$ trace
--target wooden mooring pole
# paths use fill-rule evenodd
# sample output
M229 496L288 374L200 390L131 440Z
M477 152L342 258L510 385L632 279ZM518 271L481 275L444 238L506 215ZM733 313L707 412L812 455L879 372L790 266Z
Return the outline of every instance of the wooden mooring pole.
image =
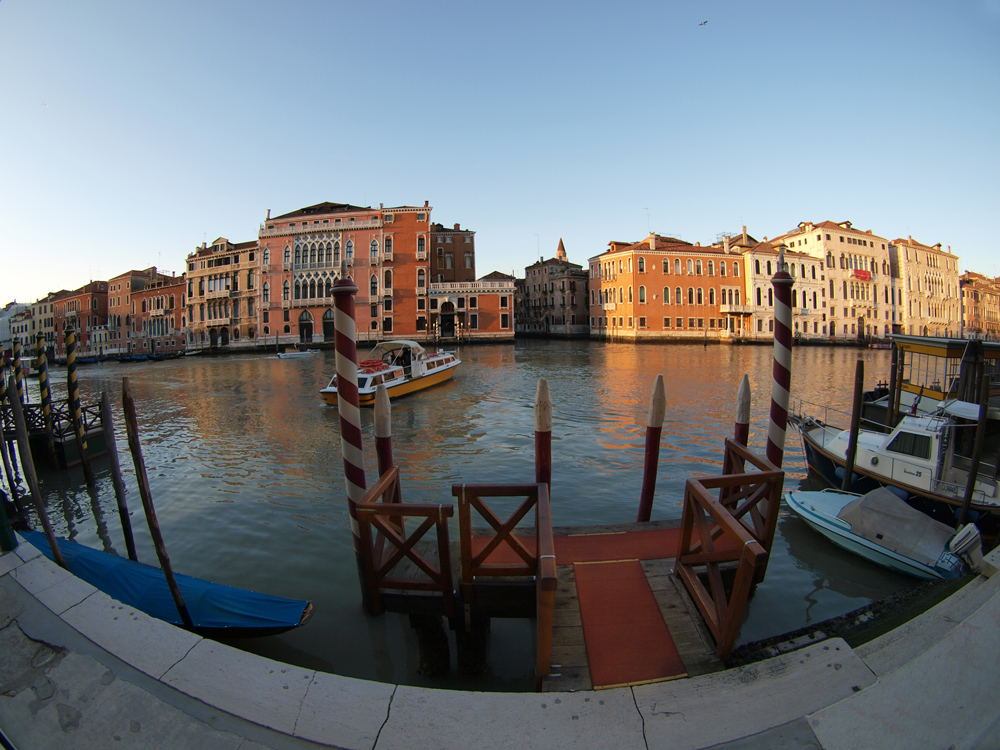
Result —
M540 378L537 385L534 409L535 443L535 482L551 486L552 456L551 452L552 402L546 378Z
M846 458L845 473L842 482L841 490L848 491L853 483L853 476L863 401L864 375L864 359L858 358L856 366L852 413L849 436L849 441Z
M86 429L83 418L76 369L76 331L71 325L65 328L65 344L67 355L67 370L68 406L72 421L76 438L76 443L87 485L91 488L95 488L95 481L89 457L86 434Z
M126 376L123 380L123 407L130 450L132 454L139 490L149 529L160 564L173 599L183 622L188 629L193 628L193 623L175 578L155 512L138 434L138 429L134 401L130 389L129 380Z
M792 337L791 291L794 281L788 272L784 257L784 246L781 246L776 272L772 279L774 290L774 317L775 323L772 376L773 380L766 457L777 469L782 466L787 426L787 419L790 396Z
M36 354L38 365L39 391L44 426L49 454L54 465L59 465L54 441L54 431L51 404L51 394L47 366L47 360L44 334L38 333L36 339Z
M7 394L13 414L16 429L18 446L22 467L29 489L35 509L51 548L54 561L65 569L66 564L53 532L43 503L40 489L31 453L28 430L21 404L16 397L16 384L12 376L7 383Z
M958 521L959 529L967 522L971 503L975 490L976 481L979 471L983 449L989 403L989 395L990 375L984 368L981 380L979 394L979 413L975 433L973 452L969 473Z
M122 478L112 414L110 403L107 393L102 391L100 406L102 423L118 510L129 559L136 561L137 557L125 492L125 486Z
M2 459L5 474L12 501L19 515L25 521L27 517L25 507L21 500L17 479L14 473L11 458L6 439L0 427L0 455ZM5 393L6 390L0 382L0 393ZM4 399L0 397L0 404Z
M357 375L357 362L355 296L359 289L347 274L346 260L342 260L341 277L334 286L335 326L335 352L338 412L345 485L358 574L361 585L363 610L371 613L372 607L368 589L356 509L357 504L363 500L366 488Z
M22 346L20 337L14 337L12 340L12 360L17 394L17 398L22 405L26 402L26 398L21 357Z
M655 493L662 428L665 417L665 388L662 374L658 374L655 379L651 395L645 439L644 464L643 480L637 517L637 522L646 522L650 520Z

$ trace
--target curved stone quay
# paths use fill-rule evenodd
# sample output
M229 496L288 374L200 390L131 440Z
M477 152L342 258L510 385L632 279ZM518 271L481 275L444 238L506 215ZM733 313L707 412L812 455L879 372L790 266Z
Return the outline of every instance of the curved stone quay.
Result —
M539 748L543 747L688 748L954 748L1000 748L1000 706L995 697L1000 678L1000 575L981 575L937 606L904 625L855 650L836 637L761 662L700 677L635 687L588 692L520 694L449 691L363 681L286 665L201 638L127 608L48 561L34 547L26 544L0 557L0 727L8 745L19 750L57 748L228 748L244 750L319 747L358 748ZM995 573L1000 551L992 552L984 569Z

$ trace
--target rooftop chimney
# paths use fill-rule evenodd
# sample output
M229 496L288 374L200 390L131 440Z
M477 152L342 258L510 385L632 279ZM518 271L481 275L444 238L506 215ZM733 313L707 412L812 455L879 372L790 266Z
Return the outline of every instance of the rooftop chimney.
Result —
M455 223L454 226L454 230L456 231L460 231L460 223Z
M266 220L270 220L271 216L271 209L267 209Z
M648 237L648 242L650 250L656 250L656 243L655 239L656 235L653 233L651 231Z
M724 235L723 240L723 246L724 252L728 253L729 251L729 237Z
M746 225L742 225L742 241L745 246L748 242L747 232Z

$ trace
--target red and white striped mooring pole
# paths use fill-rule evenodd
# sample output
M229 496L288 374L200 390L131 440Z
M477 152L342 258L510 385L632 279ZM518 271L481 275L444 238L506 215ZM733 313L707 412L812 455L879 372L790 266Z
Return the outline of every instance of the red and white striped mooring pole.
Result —
M779 469L782 465L789 407L791 371L792 325L791 290L795 280L789 275L784 259L784 247L779 252L777 271L772 279L775 301L774 308L775 328L774 335L772 395L766 453L767 459Z
M366 489L357 376L356 326L355 315L355 295L359 290L346 272L346 264L341 265L341 277L333 287L335 311L335 339L337 399L344 471L350 521L363 595L366 600L365 574L357 517L356 506L363 498Z

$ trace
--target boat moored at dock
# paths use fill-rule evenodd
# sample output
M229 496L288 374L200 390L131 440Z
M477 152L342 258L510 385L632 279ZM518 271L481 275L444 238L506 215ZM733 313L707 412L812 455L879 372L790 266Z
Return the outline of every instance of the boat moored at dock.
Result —
M365 359L358 363L358 381L359 405L374 405L377 386L384 385L391 399L421 390L444 382L452 378L461 362L454 352L441 351L429 353L417 342L409 340L393 340L378 343ZM320 392L326 404L337 406L337 379L336 374Z

